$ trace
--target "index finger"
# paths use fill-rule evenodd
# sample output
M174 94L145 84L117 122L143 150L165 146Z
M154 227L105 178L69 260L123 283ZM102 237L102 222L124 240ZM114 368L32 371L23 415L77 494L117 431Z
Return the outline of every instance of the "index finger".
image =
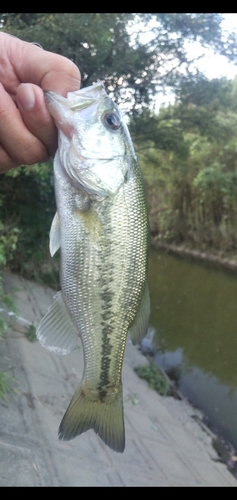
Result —
M81 81L80 72L76 65L70 60L63 56L43 50L37 46L6 34L0 32L0 43L2 35L4 38L4 47L6 51L6 58L2 61L2 57L4 58L3 52L0 56L0 60L4 69L4 73L0 79L7 91L14 95L17 87L21 83L33 83L39 86L44 90L51 90L61 95L66 96L67 92L79 90Z

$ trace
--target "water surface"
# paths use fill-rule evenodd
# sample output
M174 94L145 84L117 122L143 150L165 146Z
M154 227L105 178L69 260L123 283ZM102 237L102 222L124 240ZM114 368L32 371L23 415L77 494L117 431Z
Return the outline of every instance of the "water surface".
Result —
M204 411L212 423L221 433L227 439L232 442L237 450L237 276L196 262L189 261L151 249L149 271L149 282L151 297L151 324L156 330L155 340L158 350L155 358L157 363L169 373L170 377L176 380L178 387L191 403Z

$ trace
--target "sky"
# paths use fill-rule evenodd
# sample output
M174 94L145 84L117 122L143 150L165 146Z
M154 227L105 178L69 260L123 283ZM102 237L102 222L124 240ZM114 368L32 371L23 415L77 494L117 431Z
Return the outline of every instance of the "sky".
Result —
M225 77L229 79L233 79L237 74L237 60L235 66L233 63L229 63L225 57L217 54L210 50L206 50L205 55L199 62L195 64L199 69L202 72L210 79L214 78L218 78ZM231 31L237 28L237 13L232 13L224 14L223 12L224 21L223 19L222 26L224 30ZM158 113L161 104L166 104L174 102L174 95L171 93L165 96L158 94L155 103L155 109ZM197 43L191 43L189 51L190 49L189 55L192 57L197 56L204 52L203 48L200 49L200 45Z
M215 54L211 51L206 51L206 56L200 60L198 66L201 72L202 70L208 78L219 78L223 76L231 79L234 78L237 73L237 60L236 65L229 63L225 57ZM224 20L222 24L223 29L230 31L237 28L237 14L232 14L223 14ZM194 45L192 48L192 54L196 53ZM198 52L198 47L196 49Z

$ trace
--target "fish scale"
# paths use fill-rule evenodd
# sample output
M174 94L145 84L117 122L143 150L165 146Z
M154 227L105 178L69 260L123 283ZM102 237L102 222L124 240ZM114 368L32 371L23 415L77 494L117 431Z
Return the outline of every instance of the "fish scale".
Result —
M84 371L82 380L72 399L59 427L59 438L69 440L92 428L109 447L120 452L124 451L125 441L121 376L125 346L129 330L133 343L139 342L146 333L149 319L149 294L147 284L147 270L149 235L147 209L140 171L129 134L117 107L106 94L102 84L98 84L67 95L67 99L48 91L45 99L59 129L59 147L54 160L54 180L57 210L50 233L50 249L52 256L60 246L60 275L61 291L38 327L37 336L43 346L58 353L67 354L77 343L77 337L81 337L84 356ZM67 137L67 123L70 131Z

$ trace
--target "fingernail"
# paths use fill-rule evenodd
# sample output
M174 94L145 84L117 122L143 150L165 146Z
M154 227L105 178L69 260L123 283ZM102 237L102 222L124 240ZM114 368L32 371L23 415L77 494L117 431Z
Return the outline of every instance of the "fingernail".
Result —
M31 85L23 83L19 85L18 90L18 100L22 109L25 110L29 110L33 108L35 104L35 95Z

